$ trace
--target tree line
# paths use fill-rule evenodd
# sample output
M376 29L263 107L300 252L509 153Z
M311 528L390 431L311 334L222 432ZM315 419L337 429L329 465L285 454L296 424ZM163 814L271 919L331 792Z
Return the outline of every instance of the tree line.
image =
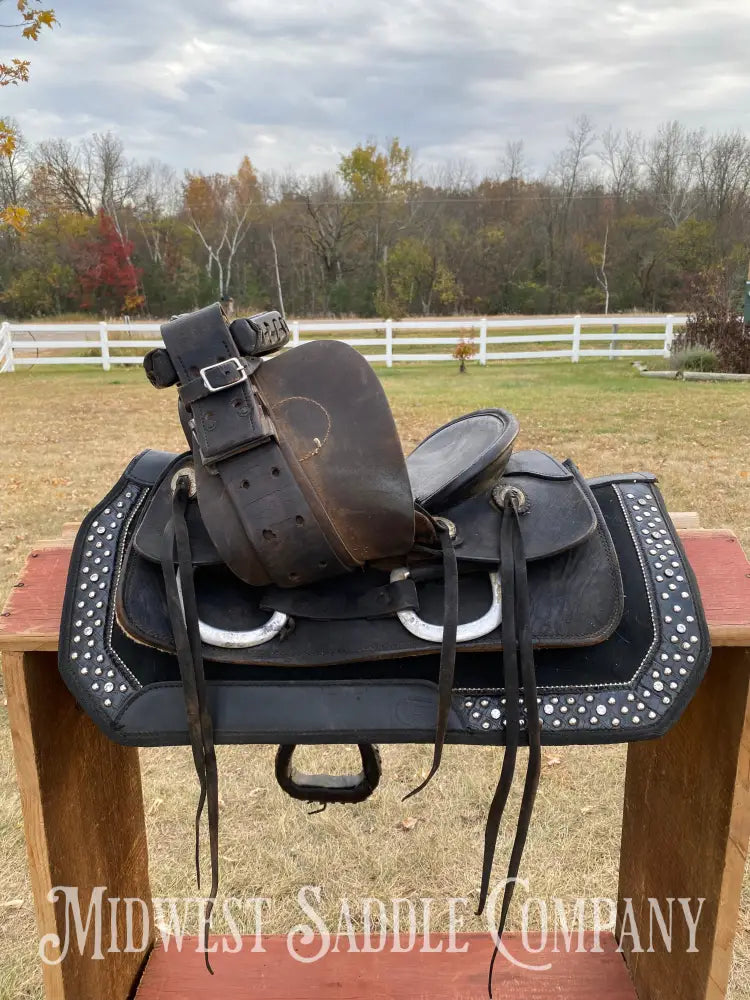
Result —
M31 146L14 126L14 147L0 156L0 217L11 221L0 229L0 312L14 319L86 311L103 315L166 316L231 296L242 310L281 307L289 316L379 316L684 310L695 281L720 275L724 295L738 303L750 253L750 139L740 131L711 133L668 121L648 135L608 128L599 131L583 116L569 128L564 143L541 171L529 169L522 142L507 143L498 156L496 169L479 177L467 160L420 170L411 149L399 141L361 143L340 158L337 168L322 174L259 173L246 155L232 174L175 171L162 162L131 159L118 136L97 133L77 142L57 138Z

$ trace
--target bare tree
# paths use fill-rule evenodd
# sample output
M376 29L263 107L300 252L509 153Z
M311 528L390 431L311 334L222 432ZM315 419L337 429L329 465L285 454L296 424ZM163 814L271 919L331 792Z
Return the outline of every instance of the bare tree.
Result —
M640 162L640 150L642 143L637 133L627 130L623 133L609 126L600 136L601 149L596 153L608 172L608 188L616 198L623 199L631 197L637 187Z
M524 180L528 172L528 168L523 139L507 140L504 152L500 158L500 180L517 181Z
M691 133L678 121L670 121L659 126L655 135L642 149L642 161L646 171L649 187L660 211L673 227L677 227L694 213L696 202L694 186L697 165L696 148L699 138L695 133Z
M71 210L93 217L101 209L111 214L136 200L144 180L145 168L125 156L122 141L111 133L93 135L76 144L64 139L49 140L40 144L35 157L37 165L43 168L57 190L58 195Z
M705 213L719 224L746 206L750 184L750 143L745 135L738 130L708 137L703 133L697 133L695 145L697 180Z

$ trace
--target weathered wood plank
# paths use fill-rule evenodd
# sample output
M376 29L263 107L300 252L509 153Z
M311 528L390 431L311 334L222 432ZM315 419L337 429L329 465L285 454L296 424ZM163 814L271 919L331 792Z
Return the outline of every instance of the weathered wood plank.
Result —
M487 971L493 944L487 934L456 935L457 948L469 945L466 953L447 953L448 935L432 935L432 948L443 942L443 952L427 954L416 949L406 953L337 952L327 954L318 961L304 965L290 956L285 936L263 937L264 953L252 953L255 937L243 940L243 948L235 954L219 953L212 958L213 977L208 975L194 939L184 939L182 952L157 946L152 953L137 992L135 1000L244 1000L251 995L256 1000L413 1000L424 997L433 1000L479 1000L487 996ZM552 953L552 944L534 956L522 949L519 935L506 935L507 950L528 963L552 965L548 971L525 971L505 960L496 962L493 996L511 1000L637 1000L627 969L611 935L601 934L602 954L588 953L593 941L588 934L586 953ZM531 947L539 947L539 935L528 935ZM321 943L317 939L305 953L313 955Z
M658 946L654 952L635 953L632 940L624 938L629 966L640 1000L723 1000L727 987L750 829L750 651L739 649L716 649L705 679L678 724L660 740L631 744L628 750L619 882L620 916L626 899L632 899L637 927L649 927L649 896L665 905L668 898L689 897L694 915L700 898L705 899L698 924L695 953L687 953L687 927L684 919L675 919L671 954Z
M680 533L691 564L697 576L707 616L712 643L717 646L750 645L750 565L735 535L729 530L688 529ZM60 546L35 549L28 559L18 584L13 588L0 620L0 650L56 650L70 547L69 540L62 539Z
M54 935L65 941L66 907L64 896L54 903L49 895L55 886L77 886L84 922L94 887L105 886L104 897L139 897L151 908L146 838L138 750L117 745L106 738L78 707L57 673L55 655L37 652L3 654L3 672L39 936ZM82 956L74 943L59 965L43 964L46 1000L128 1000L143 960L143 954L109 953L107 936L102 960L92 960L93 934ZM141 941L140 909L134 908L134 942ZM109 930L109 908L105 901L103 912L104 932ZM45 953L53 958L60 953L50 946Z

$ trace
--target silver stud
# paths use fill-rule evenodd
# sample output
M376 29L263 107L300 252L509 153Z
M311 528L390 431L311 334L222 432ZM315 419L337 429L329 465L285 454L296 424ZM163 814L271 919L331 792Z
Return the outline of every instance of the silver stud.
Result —
M480 701L480 706L483 707L487 707L489 704L489 700L486 698L482 698Z
M473 701L471 700L466 700L464 704L466 708L472 708L473 706Z
M665 676L670 676L672 672L672 668L668 666L666 667L665 667L663 671Z
M94 674L97 676L101 676L103 672L102 668L97 666L94 670Z
M545 704L543 710L546 715L552 715L554 712L554 707L550 704Z
M472 713L472 717L476 719L479 719L480 717L480 712L478 711L473 711Z
M599 721L598 717L594 715L595 716L591 716L590 720L590 724L595 725L597 725Z
M674 612L678 613L682 611L682 607L679 605L674 605L673 608Z
M691 663L691 664L695 662L695 657L691 655L686 656L687 662Z
M667 653L662 653L660 656L661 661L668 661L669 657Z
M568 706L564 705L559 707L561 708L559 709L561 713L566 714L568 711Z
M680 653L676 653L674 654L673 655L673 661L678 662L680 661L682 657Z
M666 592L662 592L661 597L665 600L669 599L670 595Z
M91 688L94 692L99 690L99 684L98 682L94 682L93 684L92 682Z
M103 703L105 707L111 707L112 703L112 702L110 698L106 698Z
M490 714L491 717L496 720L500 718L501 714L500 710L496 707L491 709Z
M587 696L586 694L585 701L589 703L590 703L594 701L594 697L592 694L588 694Z
M698 643L698 637L695 635L691 635L690 637L690 641L693 645L694 644Z
M645 708L645 704L642 702L638 702L637 707L639 710L643 711Z
M558 728L560 727L561 723L560 719L556 718L552 720L552 723L553 727Z
M659 691L663 690L664 685L663 685L662 681L658 680L654 682L653 686L654 690Z
M120 683L119 688L120 692L124 692L123 693L127 691L127 685L124 683Z
M619 727L620 723L620 719L616 717L612 719L612 726L616 728Z
M684 591L681 592L681 597L684 599L688 599L690 595L689 594L688 592Z
M559 699L556 695L551 698L551 703L556 706L559 702Z
M662 701L665 705L667 705L671 703L671 699L668 695L664 695L666 696L663 696Z
M680 667L678 673L682 676L686 676L688 670L684 667Z
M632 717L632 720L633 724L638 725L640 722L640 717L636 715Z
M596 708L596 713L601 716L604 716L606 713L606 707L603 705L598 705Z
M490 723L486 720L482 722L482 728L486 730L490 728Z
M676 631L681 634L684 634L687 630L687 626L681 623L680 623L676 625Z
M78 653L74 651L70 654L70 658L75 661L78 657Z
M99 526L97 529L97 534L101 535L105 534L106 530L103 526Z
M607 700L608 704L611 705L615 705L616 701L615 697L610 696Z
M75 643L79 643L80 641L80 635L74 635L72 641Z
M88 674L88 667L84 666L80 668L80 674L84 676Z
M571 716L568 720L568 724L572 726L578 725L577 724L577 720L575 716Z
M673 620L671 616L667 615L666 617L665 615L664 622L667 624L671 624L672 620Z
M693 623L695 619L694 618L692 615L687 615L686 617L686 621L689 623Z
M579 714L584 714L586 710L585 707L586 706L580 705L577 710Z

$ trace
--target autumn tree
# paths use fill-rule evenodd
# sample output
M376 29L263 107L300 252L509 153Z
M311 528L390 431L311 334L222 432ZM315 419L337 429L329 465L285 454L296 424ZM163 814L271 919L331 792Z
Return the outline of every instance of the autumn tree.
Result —
M41 0L0 0L0 19L5 15L9 20L0 22L0 27L20 32L22 39L29 41L37 41L44 28L52 28L57 22L53 9L41 7ZM0 63L0 87L15 86L29 79L30 60L13 57L9 63ZM14 124L7 117L0 119L0 156L11 158L16 150L18 142L18 132ZM14 202L5 205L0 211L0 222L18 229L22 229L28 213L21 206Z
M187 173L184 188L184 209L189 225L204 248L206 274L212 281L221 299L230 293L233 268L237 254L245 239L262 201L262 197L257 176L249 158L245 155L235 175Z
M133 244L122 239L111 217L100 210L96 227L87 239L80 241L77 266L82 294L81 307L87 310L94 310L108 314L116 314L123 311L130 311L140 305L138 289L139 274L131 259Z

